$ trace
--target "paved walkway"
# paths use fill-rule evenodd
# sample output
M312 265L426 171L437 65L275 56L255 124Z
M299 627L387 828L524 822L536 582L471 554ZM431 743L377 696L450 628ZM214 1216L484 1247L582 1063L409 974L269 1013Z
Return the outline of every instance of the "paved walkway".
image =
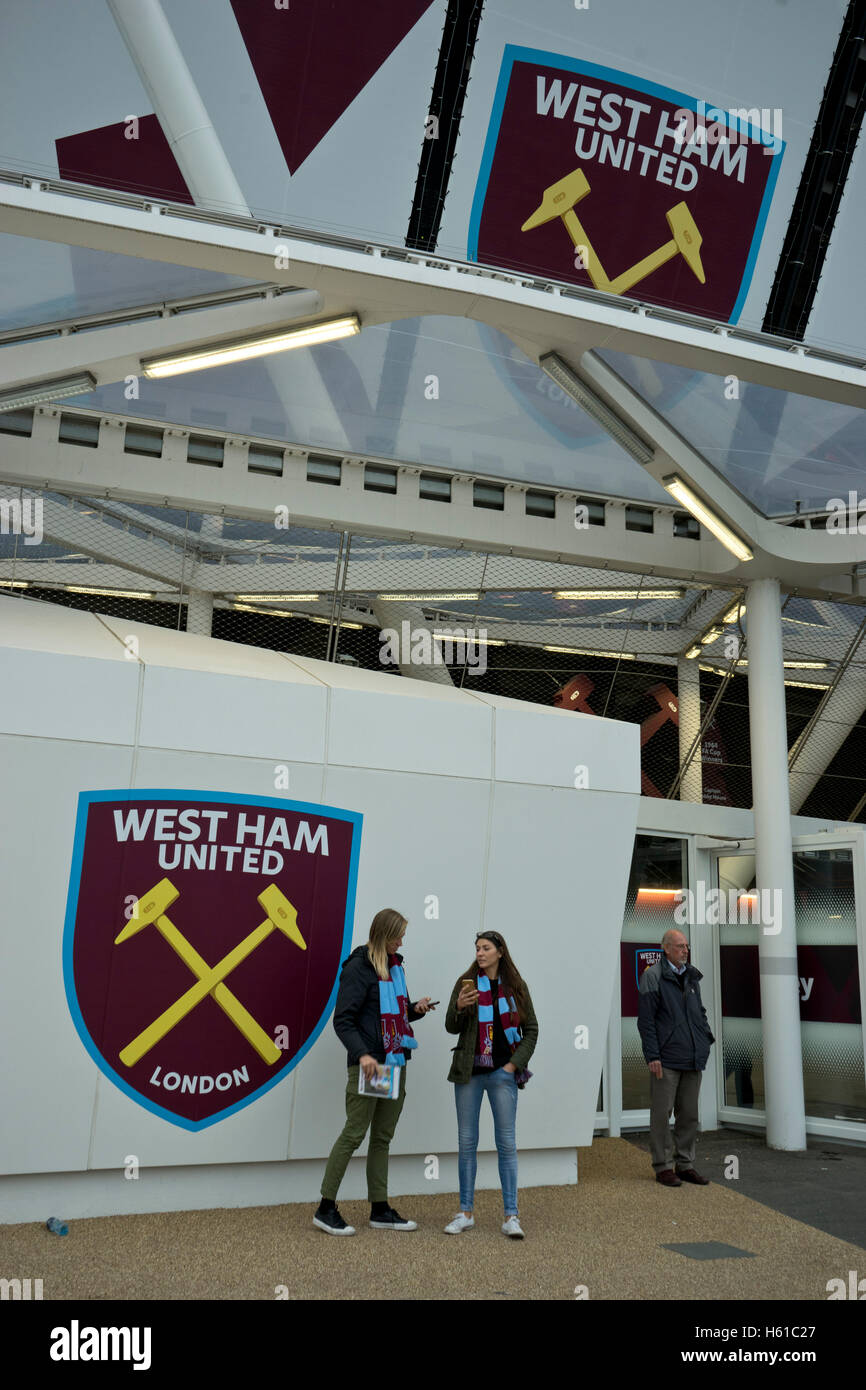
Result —
M741 1136L725 1130L720 1141L725 1153L744 1151L739 1184L725 1180L710 1153L712 1136L701 1136L709 1186L665 1189L654 1182L647 1156L634 1141L602 1138L579 1152L579 1186L529 1189L521 1193L520 1209L527 1240L511 1242L501 1234L502 1208L499 1193L479 1193L475 1230L452 1238L441 1231L458 1206L453 1193L394 1199L399 1210L420 1222L414 1234L370 1230L366 1203L346 1202L341 1211L359 1229L355 1238L337 1239L317 1231L310 1222L314 1204L99 1218L72 1222L67 1238L52 1236L35 1223L0 1228L0 1275L26 1274L44 1279L44 1299L274 1299L277 1286L285 1285L291 1298L362 1299L389 1295L420 1300L574 1300L576 1288L585 1288L590 1300L676 1299L827 1300L826 1281L866 1269L863 1248L755 1200L746 1190L761 1161ZM666 1246L715 1242L746 1252L733 1258L695 1260ZM791 1172L804 1171L802 1155L774 1155L776 1189ZM830 1161L824 1187L813 1190L828 1194L842 1163Z

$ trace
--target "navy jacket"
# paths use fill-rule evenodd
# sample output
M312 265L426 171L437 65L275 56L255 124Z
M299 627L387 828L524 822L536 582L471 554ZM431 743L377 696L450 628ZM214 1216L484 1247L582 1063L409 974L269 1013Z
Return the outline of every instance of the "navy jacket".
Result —
M333 1027L348 1053L347 1066L358 1064L361 1055L368 1054L381 1063L385 1062L377 975L367 956L367 943L357 947L343 963L333 1019ZM408 1002L408 1021L411 1023L424 1016ZM411 1050L406 1050L405 1055L407 1062L411 1055ZM402 956L398 954L396 959L402 964Z
M638 1026L646 1062L661 1060L664 1067L676 1070L704 1070L708 1059L710 1047L715 1042L701 999L699 982L703 975L691 964L687 965L682 989L666 956L662 954L661 959L643 973L640 981Z

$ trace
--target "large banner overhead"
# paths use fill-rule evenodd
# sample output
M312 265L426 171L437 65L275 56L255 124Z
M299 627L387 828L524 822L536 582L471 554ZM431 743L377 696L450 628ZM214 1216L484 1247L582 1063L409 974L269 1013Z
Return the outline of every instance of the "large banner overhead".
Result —
M539 51L508 47L504 54L471 215L468 258L572 282L735 323L745 298L784 149L784 140L743 117L709 107L700 98L641 81L618 71Z
M712 0L666 0L663 6L619 0L578 8L561 0L499 0L482 12L437 249L441 255L493 264L761 330L848 0L790 0L751 6L736 17Z

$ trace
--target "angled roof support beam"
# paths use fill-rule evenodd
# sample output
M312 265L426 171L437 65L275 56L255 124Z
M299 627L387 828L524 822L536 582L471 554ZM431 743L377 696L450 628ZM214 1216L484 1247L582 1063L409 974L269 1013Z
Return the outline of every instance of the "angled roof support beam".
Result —
M276 329L293 319L311 317L319 312L323 301L315 291L303 290L240 304L230 304L138 323L115 325L82 333L9 345L0 350L0 391L36 384L76 372L89 371L99 387L142 374L141 359L155 353L207 349L221 341L239 338L254 331Z
M760 515L668 422L592 350L581 356L579 376L616 414L619 420L655 447L646 469L663 487L670 474L677 474L725 524L745 541L755 558L741 562L715 542L715 549L725 560L712 567L728 576L736 583L749 583L758 578L775 578L784 570L788 584L792 565L802 572L803 584L821 584L823 575L844 565L854 571L864 558L861 537L804 530L783 526Z
M734 372L744 381L862 408L866 397L866 371L860 360L788 344L686 316L644 312L634 302L541 279L528 279L463 262L416 263L406 249L373 247L368 242L293 229L247 217L219 215L158 199L87 188L20 172L0 171L0 232L225 273L294 287L315 288L323 295L328 315L356 312L365 326L425 315L457 315L488 323L505 334L533 360L551 350L575 361L575 353L601 346L721 376ZM277 245L286 263L274 264Z

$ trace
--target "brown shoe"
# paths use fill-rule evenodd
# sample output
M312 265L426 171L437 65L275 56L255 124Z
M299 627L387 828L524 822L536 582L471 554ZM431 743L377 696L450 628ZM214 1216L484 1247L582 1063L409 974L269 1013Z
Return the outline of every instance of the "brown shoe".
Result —
M700 1185L708 1185L710 1180L698 1173L693 1169L677 1170L677 1176L683 1181Z
M661 1184L671 1187L676 1187L682 1185L681 1180L676 1174L672 1168L659 1171L656 1175L656 1181Z

